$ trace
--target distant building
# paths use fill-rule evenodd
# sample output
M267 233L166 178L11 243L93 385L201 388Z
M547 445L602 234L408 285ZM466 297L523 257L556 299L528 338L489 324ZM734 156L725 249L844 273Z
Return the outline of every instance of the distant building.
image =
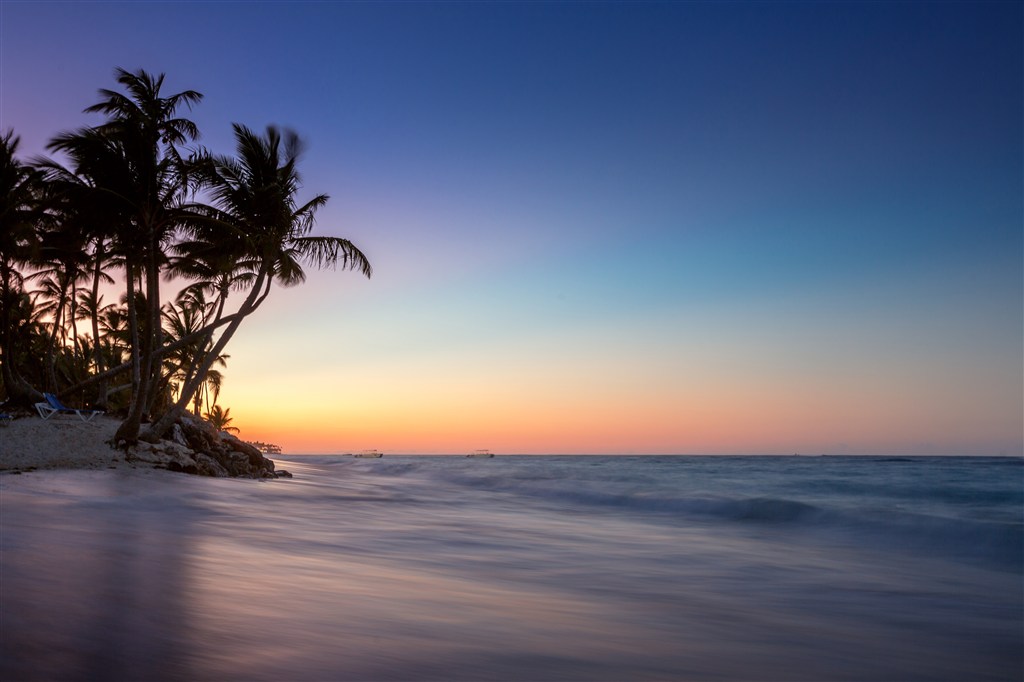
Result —
M266 454L281 454L283 449L279 446L274 444L257 441L245 441L246 443L255 447L263 453Z

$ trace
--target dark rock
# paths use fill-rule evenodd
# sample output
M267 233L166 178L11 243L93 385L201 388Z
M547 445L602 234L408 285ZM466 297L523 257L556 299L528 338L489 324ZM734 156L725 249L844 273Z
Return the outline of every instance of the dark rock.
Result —
M195 459L197 466L197 474L214 477L227 477L231 475L222 465L211 457L203 453L197 453Z
M188 443L183 432L181 424L177 423L173 425L171 432L171 440L183 446L188 446Z
M276 472L274 462L268 458L257 448L228 433L217 431L211 424L187 413L173 426L170 438L157 444L143 446L128 454L129 461L136 459L148 461L160 467L191 474L219 477L245 477L257 479L292 477L289 472Z

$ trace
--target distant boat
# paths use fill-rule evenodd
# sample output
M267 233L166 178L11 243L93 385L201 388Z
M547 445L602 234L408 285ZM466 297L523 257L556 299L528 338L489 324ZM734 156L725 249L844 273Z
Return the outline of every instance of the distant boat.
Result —
M373 449L375 450L365 450L361 452L352 455L357 458L380 458L384 455L380 451Z
M480 450L476 450L466 455L468 457L491 458L495 455L488 450L482 449Z

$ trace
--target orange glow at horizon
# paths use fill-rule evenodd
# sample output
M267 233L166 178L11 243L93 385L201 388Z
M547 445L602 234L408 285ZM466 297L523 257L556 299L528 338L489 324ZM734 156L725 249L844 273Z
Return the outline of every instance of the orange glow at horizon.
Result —
M301 322L302 308L282 305L233 342L228 377L220 396L245 438L276 443L293 454L345 453L373 448L391 454L459 454L482 448L509 454L795 454L1022 454L1020 360L1013 361L1012 335L991 342L989 354L970 352L979 343L973 326L947 322L948 301L908 318L903 307L850 315L860 291L843 307L812 295L764 309L745 302L690 310L660 309L628 320L572 319L537 330L504 325L474 333L453 324L439 307L431 317L403 304L352 324L344 314L322 323L316 334L294 335L288 331ZM325 301L310 301L304 314L311 316ZM267 358L289 358L287 363L267 363ZM354 316L370 314L357 306Z
M465 394L436 392L434 396L393 393L321 404L271 409L235 400L233 415L245 438L279 443L289 453L341 453L373 448L392 453L460 453L484 447L500 453L688 454L831 453L918 452L925 454L935 449L931 443L955 443L984 435L970 432L985 420L967 405L939 414L932 408L915 403L910 396L881 396L868 385L825 401L817 386L789 386L787 391L746 386L703 387L697 391L663 392L657 395L607 391L582 394L566 390L536 397L510 393L474 398ZM991 454L1016 454L994 440ZM989 418L998 435L999 417Z

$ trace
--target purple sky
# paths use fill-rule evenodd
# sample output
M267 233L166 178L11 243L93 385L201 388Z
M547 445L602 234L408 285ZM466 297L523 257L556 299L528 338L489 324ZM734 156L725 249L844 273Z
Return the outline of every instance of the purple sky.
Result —
M370 283L348 273L315 274L304 288L278 292L232 344L223 400L248 436L281 441L295 451L337 452L374 447L396 451L653 452L909 452L955 454L1022 454L1022 119L1022 8L1016 3L669 3L3 2L0 6L0 129L14 128L26 155L41 153L52 134L95 121L81 113L112 80L114 66L167 73L167 92L191 88L206 94L192 115L213 151L231 152L230 123L290 125L310 143L303 166L308 192L333 196L319 222L319 232L350 237L368 253L377 273Z

